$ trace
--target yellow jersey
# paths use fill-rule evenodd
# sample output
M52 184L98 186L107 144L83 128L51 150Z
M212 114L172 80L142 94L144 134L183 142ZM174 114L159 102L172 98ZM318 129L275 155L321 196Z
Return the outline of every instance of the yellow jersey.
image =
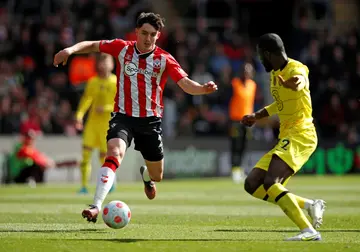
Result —
M280 120L280 138L286 135L290 132L294 133L302 131L310 128L314 128L312 113L312 105L309 87L309 81L308 77L309 71L307 66L298 61L289 58L286 66L281 70L271 71L270 75L271 81L271 92L274 102L264 108L268 111L269 115L277 114ZM304 87L301 89L296 91L283 87L278 77L280 75L286 80L295 75L300 75L304 77L305 83Z
M75 115L77 120L81 120L89 109L90 107L89 115L87 121L88 124L92 122L96 124L103 122L107 124L110 119L111 113L114 107L114 100L117 90L116 82L117 80L116 75L112 74L107 78L103 80L97 76L91 78L86 85L84 93L79 103L78 108ZM103 107L103 112L99 113L97 110L97 107Z

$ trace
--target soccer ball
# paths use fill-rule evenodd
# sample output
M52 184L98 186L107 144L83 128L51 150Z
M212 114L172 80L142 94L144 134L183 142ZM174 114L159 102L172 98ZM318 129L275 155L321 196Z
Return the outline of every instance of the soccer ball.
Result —
M110 201L104 208L102 212L102 216L103 220L107 226L111 228L116 229L124 228L130 221L131 217L131 213L130 209L127 204L121 201Z

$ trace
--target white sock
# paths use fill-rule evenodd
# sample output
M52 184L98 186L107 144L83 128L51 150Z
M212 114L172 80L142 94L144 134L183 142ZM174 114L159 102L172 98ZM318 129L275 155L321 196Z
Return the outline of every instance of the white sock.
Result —
M115 176L115 172L111 169L107 167L103 167L99 169L97 180L96 190L93 203L100 211L101 209L102 204L110 190L113 184Z
M314 202L313 200L306 200L304 206L305 209L308 210Z
M151 179L147 168L145 165L145 169L142 175L144 181L147 182L151 181Z

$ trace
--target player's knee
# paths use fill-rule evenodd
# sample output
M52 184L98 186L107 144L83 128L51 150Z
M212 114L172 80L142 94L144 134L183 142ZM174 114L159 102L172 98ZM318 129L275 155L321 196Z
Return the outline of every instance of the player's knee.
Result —
M244 182L244 190L251 195L256 191L257 187L256 183L251 178L247 177Z
M270 187L276 183L277 183L277 179L272 177L273 176L266 176L264 180L264 189L267 191Z
M122 144L123 143L119 142L123 140L116 139L112 139L108 141L107 147L107 151L106 155L108 156L112 156L117 158L120 163L124 157L126 148L126 144L125 146L122 146Z

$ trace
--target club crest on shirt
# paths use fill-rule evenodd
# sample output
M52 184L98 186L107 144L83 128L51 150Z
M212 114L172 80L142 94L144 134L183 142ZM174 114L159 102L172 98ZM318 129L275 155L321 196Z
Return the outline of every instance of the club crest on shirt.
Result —
M161 63L160 59L155 59L153 63L154 64L154 68L161 68Z

